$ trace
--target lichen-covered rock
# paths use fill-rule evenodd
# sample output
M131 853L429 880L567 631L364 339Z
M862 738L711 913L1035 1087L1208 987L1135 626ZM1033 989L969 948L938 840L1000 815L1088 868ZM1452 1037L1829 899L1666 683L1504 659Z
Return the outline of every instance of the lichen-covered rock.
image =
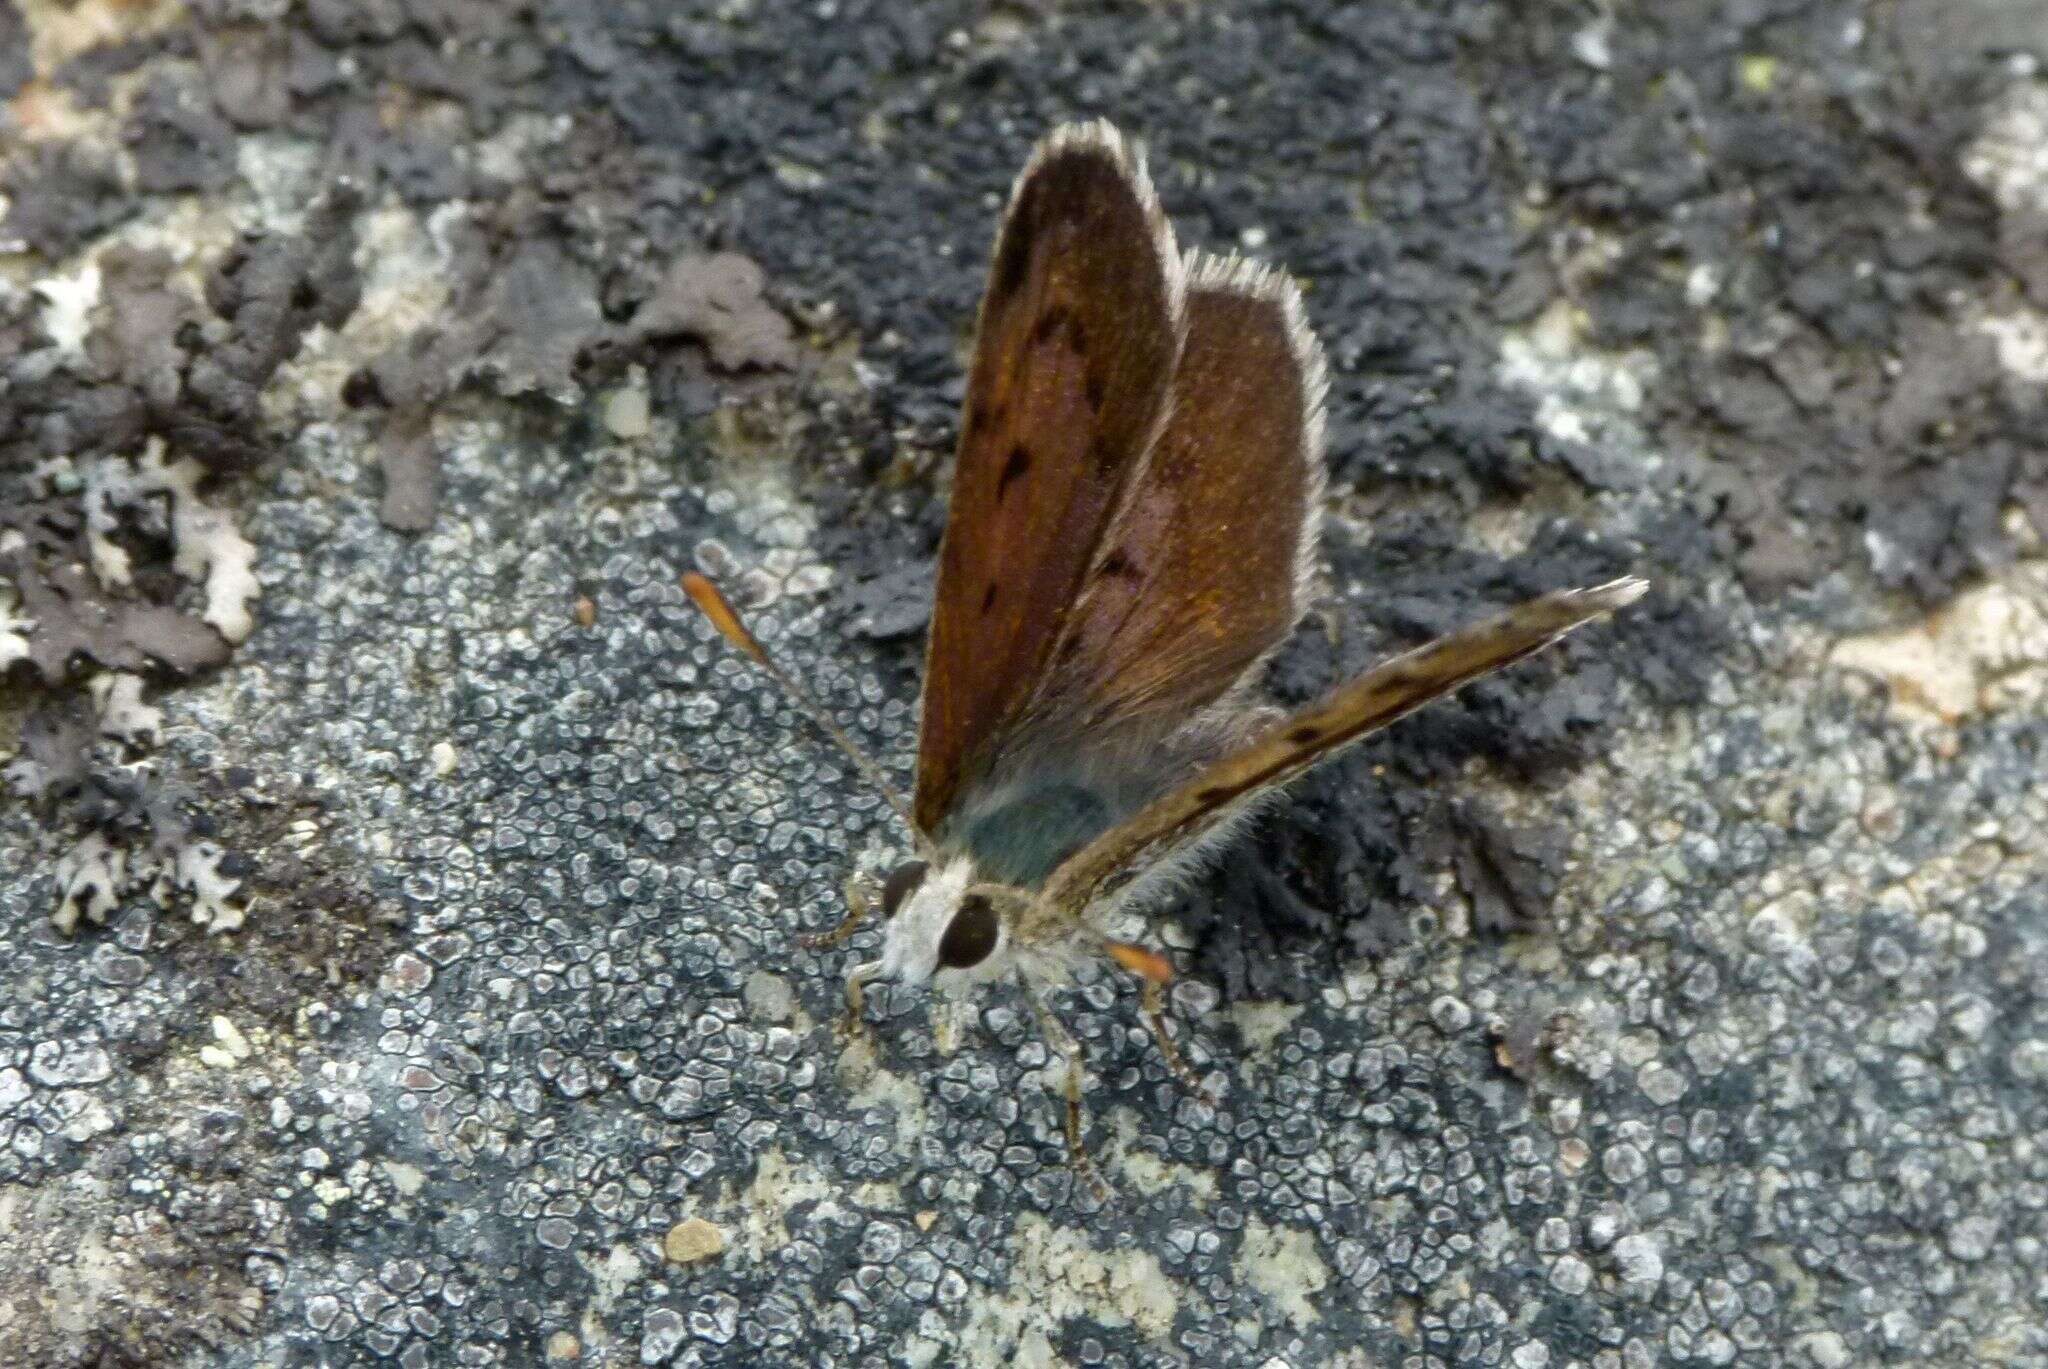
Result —
M2048 814L2040 781L2043 464L2037 69L2025 7L1957 0L1914 6L1108 6L434 6L210 0L138 10L111 36L86 8L0 2L0 241L26 248L0 298L0 746L0 1363L797 1364L966 1363L1235 1366L2030 1363L2044 1360L2040 1213L2048 1179ZM800 943L837 920L848 873L886 868L905 847L886 807L692 614L675 581L692 564L720 574L782 659L901 776L912 754L923 598L943 521L959 358L1002 194L1046 124L1098 111L1143 137L1182 238L1251 251L1297 274L1333 365L1326 592L1266 684L1293 702L1388 651L1538 589L1643 570L1660 589L1625 619L1408 722L1300 788L1146 935L1177 964L1172 1033L1217 1105L1189 1096L1153 1047L1129 984L1101 972L1058 1003L1090 1065L1085 1136L1117 1197L1103 1206L1066 1166L1061 1065L1013 994L952 1008L877 989L859 1041L838 1034L843 974L867 947Z

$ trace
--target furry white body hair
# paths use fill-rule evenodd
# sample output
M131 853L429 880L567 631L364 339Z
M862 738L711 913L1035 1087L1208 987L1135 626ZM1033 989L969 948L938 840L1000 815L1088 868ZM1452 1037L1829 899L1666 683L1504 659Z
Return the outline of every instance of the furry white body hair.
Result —
M1221 811L1198 835L1151 862L1083 909L1042 909L1025 936L1013 916L1000 917L996 948L978 964L962 970L939 965L939 942L970 890L985 888L971 856L959 853L939 861L886 925L882 955L859 969L863 979L884 978L912 984L929 983L942 992L961 994L1014 973L1031 987L1043 989L1065 986L1107 931L1106 921L1151 909L1185 893L1274 801L1284 786L1255 793ZM1160 748L1191 768L1279 720L1279 709L1226 705L1209 708L1174 733ZM1034 899L1031 890L1011 890L1021 902Z
M863 980L883 978L911 984L929 984L947 994L960 994L1016 973L1030 985L1049 987L1070 982L1089 945L1085 923L1076 918L1064 936L1022 939L1014 917L999 917L995 948L975 965L959 969L939 964L939 948L942 937L971 889L981 889L972 857L962 854L947 858L934 868L886 925L881 958L856 968L855 975ZM1019 898L1030 899L1028 891L1016 890Z

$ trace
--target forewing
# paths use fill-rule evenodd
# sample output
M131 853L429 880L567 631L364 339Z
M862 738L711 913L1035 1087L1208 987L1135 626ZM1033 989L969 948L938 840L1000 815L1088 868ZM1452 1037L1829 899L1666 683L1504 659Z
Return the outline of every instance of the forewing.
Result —
M1322 436L1323 360L1290 280L1251 261L1192 256L1188 272L1185 336L1167 426L1107 539L1032 711L1033 718L1100 743L1128 731L1151 737L1221 697L1291 632L1305 608L1323 480Z
M980 777L1014 734L1062 638L1104 535L1165 420L1180 343L1182 285L1172 234L1135 156L1107 123L1062 127L1043 142L1019 179L1000 231L979 318L928 649L914 813L920 830L936 832L964 786Z
M1289 718L1255 742L1211 765L1187 784L1159 798L1125 822L1103 833L1056 869L1045 886L1045 904L1077 916L1112 876L1176 849L1243 802L1288 782L1315 764L1430 701L1545 647L1573 628L1632 602L1647 589L1644 581L1628 578L1593 588L1552 593L1389 660Z

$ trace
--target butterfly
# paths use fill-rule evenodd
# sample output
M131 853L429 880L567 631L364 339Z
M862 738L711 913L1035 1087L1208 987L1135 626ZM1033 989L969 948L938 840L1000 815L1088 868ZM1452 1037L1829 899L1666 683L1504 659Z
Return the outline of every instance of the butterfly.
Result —
M1305 771L1400 717L1637 599L1647 586L1637 578L1548 594L1391 659L1288 717L1256 701L1260 670L1308 608L1323 490L1324 359L1290 279L1249 259L1180 250L1137 151L1105 121L1059 127L1040 142L1010 193L980 308L927 646L914 796L907 806L875 764L771 657L708 578L690 571L682 586L720 633L781 682L899 812L916 851L881 883L882 949L848 978L849 1020L858 1023L862 985L881 979L948 988L1019 979L1047 1039L1066 1058L1066 1135L1075 1165L1102 1191L1082 1145L1083 1057L1048 998L1091 955L1105 955L1138 979L1144 1014L1170 1067L1193 1085L1165 1027L1160 991L1173 972L1163 955L1104 930L1111 918L1146 908L1223 848L1263 802ZM877 900L867 896L820 945L850 936Z

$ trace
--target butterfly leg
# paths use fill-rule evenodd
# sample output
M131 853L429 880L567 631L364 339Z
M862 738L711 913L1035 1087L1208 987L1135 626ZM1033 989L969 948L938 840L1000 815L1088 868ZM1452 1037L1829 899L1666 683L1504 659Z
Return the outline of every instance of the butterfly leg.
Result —
M1082 1099L1085 1083L1085 1067L1080 1043L1057 1019L1038 993L1028 995L1048 1042L1066 1057L1067 1065L1065 1085L1066 1103L1065 1127L1070 1163L1088 1184L1099 1201L1108 1202L1113 1194L1087 1153L1082 1134Z
M857 876L848 881L845 887L848 911L845 917L835 927L824 933L805 935L799 938L799 944L809 949L820 949L832 947L846 940L873 911L874 900L865 882Z
M1220 1100L1195 1074L1180 1054L1167 1031L1161 988L1157 982L1147 979L1140 981L1142 1010L1169 1069L1188 1090L1212 1108L1220 1108Z
M844 1040L858 1039L863 1031L864 987L880 973L881 961L860 963L850 972L846 981L846 1011L838 1025L838 1033Z

